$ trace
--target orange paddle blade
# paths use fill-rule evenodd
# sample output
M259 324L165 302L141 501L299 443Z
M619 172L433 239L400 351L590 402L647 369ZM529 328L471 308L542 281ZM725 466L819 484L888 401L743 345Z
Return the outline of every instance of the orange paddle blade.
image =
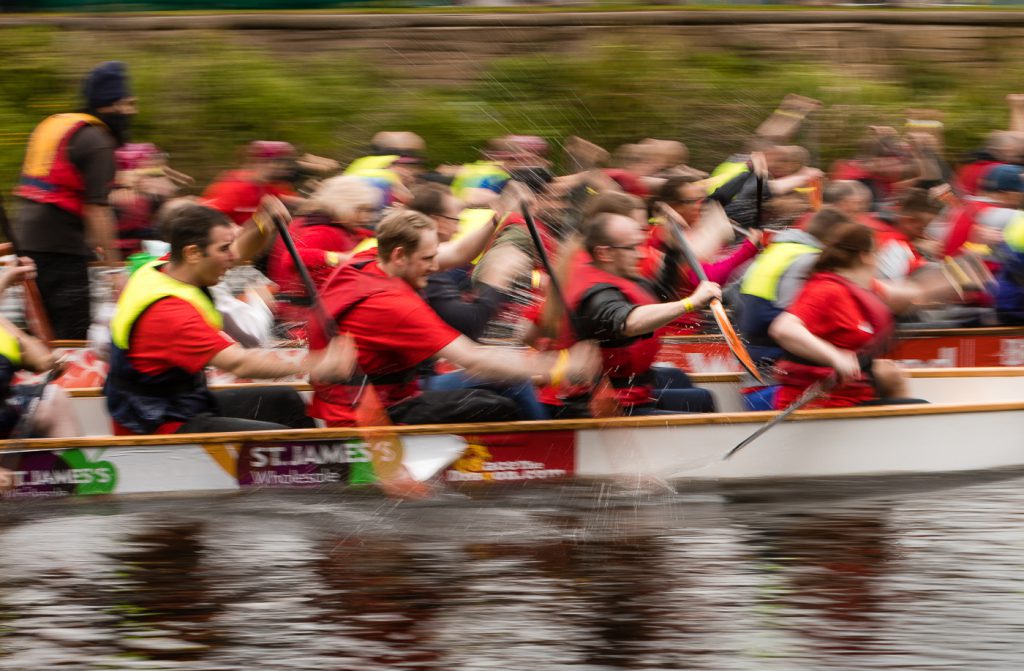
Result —
M810 189L809 196L810 207L815 212L820 210L823 204L823 187L822 178L818 177L811 181L809 185Z
M359 404L356 408L356 421L358 426L376 428L373 432L366 435L365 440L378 485L383 492L389 496L402 499L426 499L432 491L430 486L413 478L403 464L404 450L401 438L391 428L392 422L372 385L367 384L362 393Z
M620 410L614 390L611 385L607 376L603 376L599 382L594 386L590 401L590 410L592 418L602 418L613 417L621 415Z
M765 383L745 346L734 329L721 302L716 299L710 303L711 310L728 346L741 365L759 382L763 384Z

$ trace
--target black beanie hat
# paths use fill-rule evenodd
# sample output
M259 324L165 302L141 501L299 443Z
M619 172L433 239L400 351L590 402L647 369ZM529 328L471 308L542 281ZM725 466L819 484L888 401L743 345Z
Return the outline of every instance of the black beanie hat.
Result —
M128 80L125 63L118 61L109 61L96 66L87 76L83 83L83 96L89 109L99 109L131 95L128 85Z

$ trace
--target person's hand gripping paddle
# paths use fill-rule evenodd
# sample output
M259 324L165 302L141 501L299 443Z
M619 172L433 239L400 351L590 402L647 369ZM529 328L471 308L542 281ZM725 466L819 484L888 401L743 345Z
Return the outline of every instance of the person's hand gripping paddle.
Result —
M724 307L719 299L713 299L709 305L713 315L723 335L730 350L745 370L749 373L759 382L765 383L745 346L734 329L725 311ZM708 281L706 273L679 227L678 216L673 210L663 203L659 203L659 207L667 219L666 226L670 229L686 260L696 275L699 281L704 282Z

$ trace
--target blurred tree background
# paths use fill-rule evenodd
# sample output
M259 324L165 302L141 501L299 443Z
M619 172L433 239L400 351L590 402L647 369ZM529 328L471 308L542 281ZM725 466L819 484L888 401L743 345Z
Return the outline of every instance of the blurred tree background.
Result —
M114 31L97 33L36 26L0 28L0 188L8 194L16 179L29 132L47 114L76 109L81 76L99 61L116 59L128 62L141 109L132 139L153 142L171 154L171 165L196 177L202 187L220 170L238 164L240 147L252 139L286 139L306 151L347 161L359 155L372 133L382 129L406 129L420 133L428 143L430 162L472 161L488 138L507 133L542 135L554 144L574 133L609 148L646 137L680 139L691 148L691 164L708 169L742 147L743 141L789 91L821 99L827 106L799 136L821 166L853 153L867 124L903 125L905 108L935 108L945 114L947 155L952 159L976 145L990 129L1007 127L1006 95L1021 86L1024 63L1010 56L982 76L915 59L890 64L885 78L848 72L842 67L790 57L768 59L750 49L694 50L682 39L642 42L608 31L572 53L527 53L490 60L481 74L456 85L418 84L377 60L373 52L319 53L314 48L283 53L217 30L154 34Z

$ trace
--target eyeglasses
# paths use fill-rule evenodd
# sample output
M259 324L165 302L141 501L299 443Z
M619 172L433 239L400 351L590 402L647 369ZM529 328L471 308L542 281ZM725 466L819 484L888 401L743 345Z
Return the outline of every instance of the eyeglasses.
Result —
M640 242L632 245L604 245L607 247L613 249L625 250L636 251L640 246Z

